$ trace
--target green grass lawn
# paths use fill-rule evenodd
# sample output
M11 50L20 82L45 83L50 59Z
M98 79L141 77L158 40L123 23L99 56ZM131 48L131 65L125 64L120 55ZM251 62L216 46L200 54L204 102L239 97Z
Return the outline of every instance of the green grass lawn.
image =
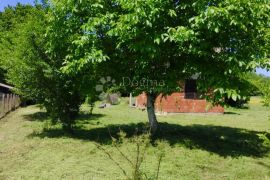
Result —
M90 109L86 106L82 106L82 112L72 136L64 133L59 125L51 126L44 112L36 106L21 108L0 120L0 179L109 179L126 179L121 170L94 144L98 144L105 150L130 173L130 167L113 145L111 135L116 138L120 129L127 133L127 140L119 145L119 149L132 159L135 158L136 148L132 140L136 131L139 135L144 128L147 121L147 115L145 111L129 108L124 99L122 104L105 109L94 109L94 116L89 116L86 112ZM270 131L269 110L261 105L259 98L253 98L248 109L226 109L225 115L212 114L208 115L202 114L182 114L163 116L158 116L160 124L160 131L147 150L142 169L149 177L154 176L157 166L157 155L160 151L164 151L165 155L161 163L160 178L165 180L172 179L244 179L270 179L270 155L267 148L262 145L262 141L258 138L257 134Z

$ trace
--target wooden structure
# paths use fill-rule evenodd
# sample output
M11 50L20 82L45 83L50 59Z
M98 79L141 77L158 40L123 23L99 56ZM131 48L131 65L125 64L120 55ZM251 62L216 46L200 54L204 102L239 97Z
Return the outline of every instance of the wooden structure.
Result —
M13 87L0 83L0 118L4 117L6 114L13 110L14 110L20 106L20 98L19 96L12 93L11 91L13 88Z

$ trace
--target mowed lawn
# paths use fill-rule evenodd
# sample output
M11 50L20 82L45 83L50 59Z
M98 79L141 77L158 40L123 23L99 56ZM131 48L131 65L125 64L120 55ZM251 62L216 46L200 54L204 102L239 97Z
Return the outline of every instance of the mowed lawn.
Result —
M145 111L129 108L125 99L121 104L105 109L94 109L94 115L90 116L86 112L90 109L86 106L82 106L82 112L77 124L73 135L64 134L59 125L51 126L45 113L36 106L31 106L19 109L0 120L0 179L98 179L126 179L121 171L96 144L108 151L114 159L130 174L130 166L112 144L112 136L117 138L117 133L121 130L127 133L127 140L119 145L119 149L125 153L131 160L135 158L136 146L131 142L136 132L140 134L147 121L147 115ZM252 98L248 109L226 109L225 115L212 114L208 115L202 114L182 114L163 116L158 116L161 131L153 140L146 152L145 159L142 165L142 170L150 177L154 177L157 166L157 156L162 150L166 153L161 162L159 178L164 180L193 179L270 179L270 158L267 147L263 145L257 134L269 132L270 126L269 116L270 112L268 108L261 106L259 98Z

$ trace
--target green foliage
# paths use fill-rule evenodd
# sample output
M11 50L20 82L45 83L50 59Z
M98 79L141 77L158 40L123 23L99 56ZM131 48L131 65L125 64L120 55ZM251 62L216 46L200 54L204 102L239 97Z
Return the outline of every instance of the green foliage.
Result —
M5 82L5 72L6 74L5 69L4 71L1 67L0 69L0 82L3 82L1 83Z
M242 108L250 99L250 97L254 95L254 91L258 90L256 89L258 88L248 81L246 73L241 75L239 72L239 76L234 78L232 78L230 79L230 83L228 84L227 89L223 88L219 88L214 90L216 100L214 100L214 102L218 102L218 104L224 105L228 105L234 107ZM225 101L223 101L222 97L226 98L225 99Z
M7 71L6 77L10 83L16 86L20 94L24 94L24 92L28 92L29 97L33 96L31 93L35 94L37 93L32 91L40 91L31 87L31 85L35 85L39 81L34 78L43 69L46 64L39 63L40 59L37 54L37 50L34 52L34 46L38 47L39 52L43 50L41 44L43 43L40 38L45 30L41 30L41 28L44 23L44 12L38 8L34 8L28 5L24 6L19 4L15 7L10 7L6 8L4 12L1 12L1 16L0 21L2 29L0 33L0 60L2 68ZM32 68L27 64L33 64ZM30 83L35 80L35 83ZM28 80L30 82L26 84Z
M253 74L249 74L248 76L247 74L247 80L256 88L255 95L262 95L263 99L263 101L262 101L265 106L269 106L270 104L270 78L260 75Z
M269 149L270 147L270 140L268 136L267 137L267 133L263 134L258 134L258 137L263 141L263 145L264 147Z
M30 6L17 5L16 7L12 8L12 7L5 9L5 12L1 13L2 21L2 27L6 28L0 34L1 41L0 42L0 59L3 68L7 70L7 79L9 83L15 85L17 93L23 96L24 98L34 100L38 103L43 104L54 122L59 120L62 122L64 129L71 130L75 118L79 112L79 108L87 93L87 88L91 89L89 83L91 80L88 74L78 77L76 77L63 73L61 69L65 60L66 51L70 41L64 36L60 37L56 37L49 33L46 35L54 26L51 21L47 21L48 11L44 6L38 5L34 7ZM60 34L67 35L63 33L67 29L61 29L57 32L55 28L55 32Z
M268 85L261 85L261 90L263 94L263 99L264 97L263 102L265 106L270 106L270 84L266 84Z
M99 62L102 73L108 73L120 82L122 77L127 77L138 82L144 79L154 81L163 84L159 86L155 83L144 85L123 85L136 93L149 92L153 94L171 92L177 90L177 81L191 78L195 74L199 74L200 91L209 93L209 86L214 90L209 99L219 104L226 96L235 99L245 99L245 96L236 85L231 86L232 82L239 82L243 73L252 71L258 66L269 67L269 45L269 29L268 25L270 8L268 1L262 0L258 1L236 0L217 1L211 2L194 0L190 1L151 0L147 1L140 0L130 1L119 0L105 1L91 0L93 1L67 1L67 8L60 9L61 13L69 16L69 22L76 23L75 27L81 28L82 32L73 39L74 51L85 55L80 58L74 58L74 53L67 56L66 63L66 73L79 72L90 65ZM55 4L60 6L62 1ZM86 3L93 4L88 7Z
M82 31L81 26L82 22L87 21L87 11L89 11L87 7L83 7L82 12L78 12L76 8L80 8L80 6L78 7L74 4L68 4L67 6L63 6L62 1L57 1L59 2L55 2L54 6L51 6L47 14L48 20L48 24L47 28L46 37L48 40L46 44L46 51L49 55L50 58L56 67L57 73L56 77L59 78L59 83L63 83L59 86L59 98L55 100L55 103L59 103L68 101L66 104L60 105L58 110L56 112L62 111L65 118L69 119L74 120L74 116L70 116L64 109L65 105L70 110L77 114L79 110L79 106L87 96L88 101L92 101L90 103L92 106L96 99L96 95L95 86L97 79L96 77L95 66L94 64L90 63L82 68L76 64L73 65L81 71L75 71L73 67L68 69L64 66L67 61L71 60L75 62L77 60L82 60L85 55L89 58L85 61L89 62L90 55L85 53L83 49L79 45L77 38L83 35L84 31ZM94 49L88 46L88 50L92 51ZM99 56L99 52L97 51L95 56L98 57ZM75 17L73 13L77 15ZM78 16L77 13L80 15L82 16ZM75 48L78 47L79 49Z
M0 46L1 50L0 57L0 80L1 82L5 81L6 77L6 64L9 60L8 56L11 52L14 53L12 54L17 53L14 48L10 46L12 37L10 37L11 31L15 31L16 28L19 28L17 24L24 22L25 20L24 18L29 14L31 13L32 6L24 6L20 4L18 4L16 8L10 7L10 6L6 8L4 12L0 12ZM19 34L14 34L15 37ZM31 15L34 15L33 11Z

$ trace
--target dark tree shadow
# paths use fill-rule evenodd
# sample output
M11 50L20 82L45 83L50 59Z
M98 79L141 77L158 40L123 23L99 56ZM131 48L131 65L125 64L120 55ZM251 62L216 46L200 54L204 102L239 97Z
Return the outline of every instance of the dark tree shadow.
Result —
M229 127L205 125L180 126L176 124L169 124L165 123L161 125L161 129L159 134L157 138L160 139L166 140L172 145L178 144L183 145L191 149L195 148L200 149L206 150L210 152L218 154L222 156L235 156L233 157L242 156L254 156L261 157L267 154L270 150L263 145L263 141L259 138L257 134L264 133L266 132L260 132L243 129ZM269 138L270 136L268 133L267 135ZM167 132L170 135L166 135Z
M259 162L261 161L257 162L257 164L262 166L270 170L270 165L263 162Z
M48 120L49 117L47 112L36 112L36 113L24 115L23 117L27 120L30 121L40 121L42 122Z
M105 117L105 115L103 114L94 114L84 113L80 113L78 117L77 116L76 121L84 121L82 122L87 123L88 121L99 120L99 118Z
M224 112L225 115L242 115L240 113L232 112Z
M89 121L98 120L100 118L106 116L102 114L92 114L84 113L80 113L76 119L77 122L83 122L85 124L89 123ZM27 120L30 121L42 121L42 122L50 119L48 113L46 112L36 112L36 113L24 115L23 117Z
M77 129L81 129L85 126L84 125L90 124L88 125L99 125L100 123L99 119L106 116L107 115L101 114L94 114L84 113L80 113L78 117L76 119L76 125L75 125Z
M256 135L263 132L252 131L243 129L227 127L206 125L199 125L183 126L176 124L160 123L160 129L156 136L153 137L152 141L161 140L165 140L172 146L183 146L192 149L202 149L225 157L228 156L236 157L243 156L247 156L262 157L268 153L269 149L263 146L263 141ZM143 122L138 124L132 124L108 125L110 126L91 129L85 129L81 127L77 127L72 135L67 134L60 129L44 129L44 131L40 133L34 133L29 136L32 137L36 137L45 138L43 137L55 138L68 137L88 141L94 141L101 144L109 144L113 142L111 136L118 139L118 134L120 130L125 132L128 138L132 137L136 134L143 134L147 128Z

